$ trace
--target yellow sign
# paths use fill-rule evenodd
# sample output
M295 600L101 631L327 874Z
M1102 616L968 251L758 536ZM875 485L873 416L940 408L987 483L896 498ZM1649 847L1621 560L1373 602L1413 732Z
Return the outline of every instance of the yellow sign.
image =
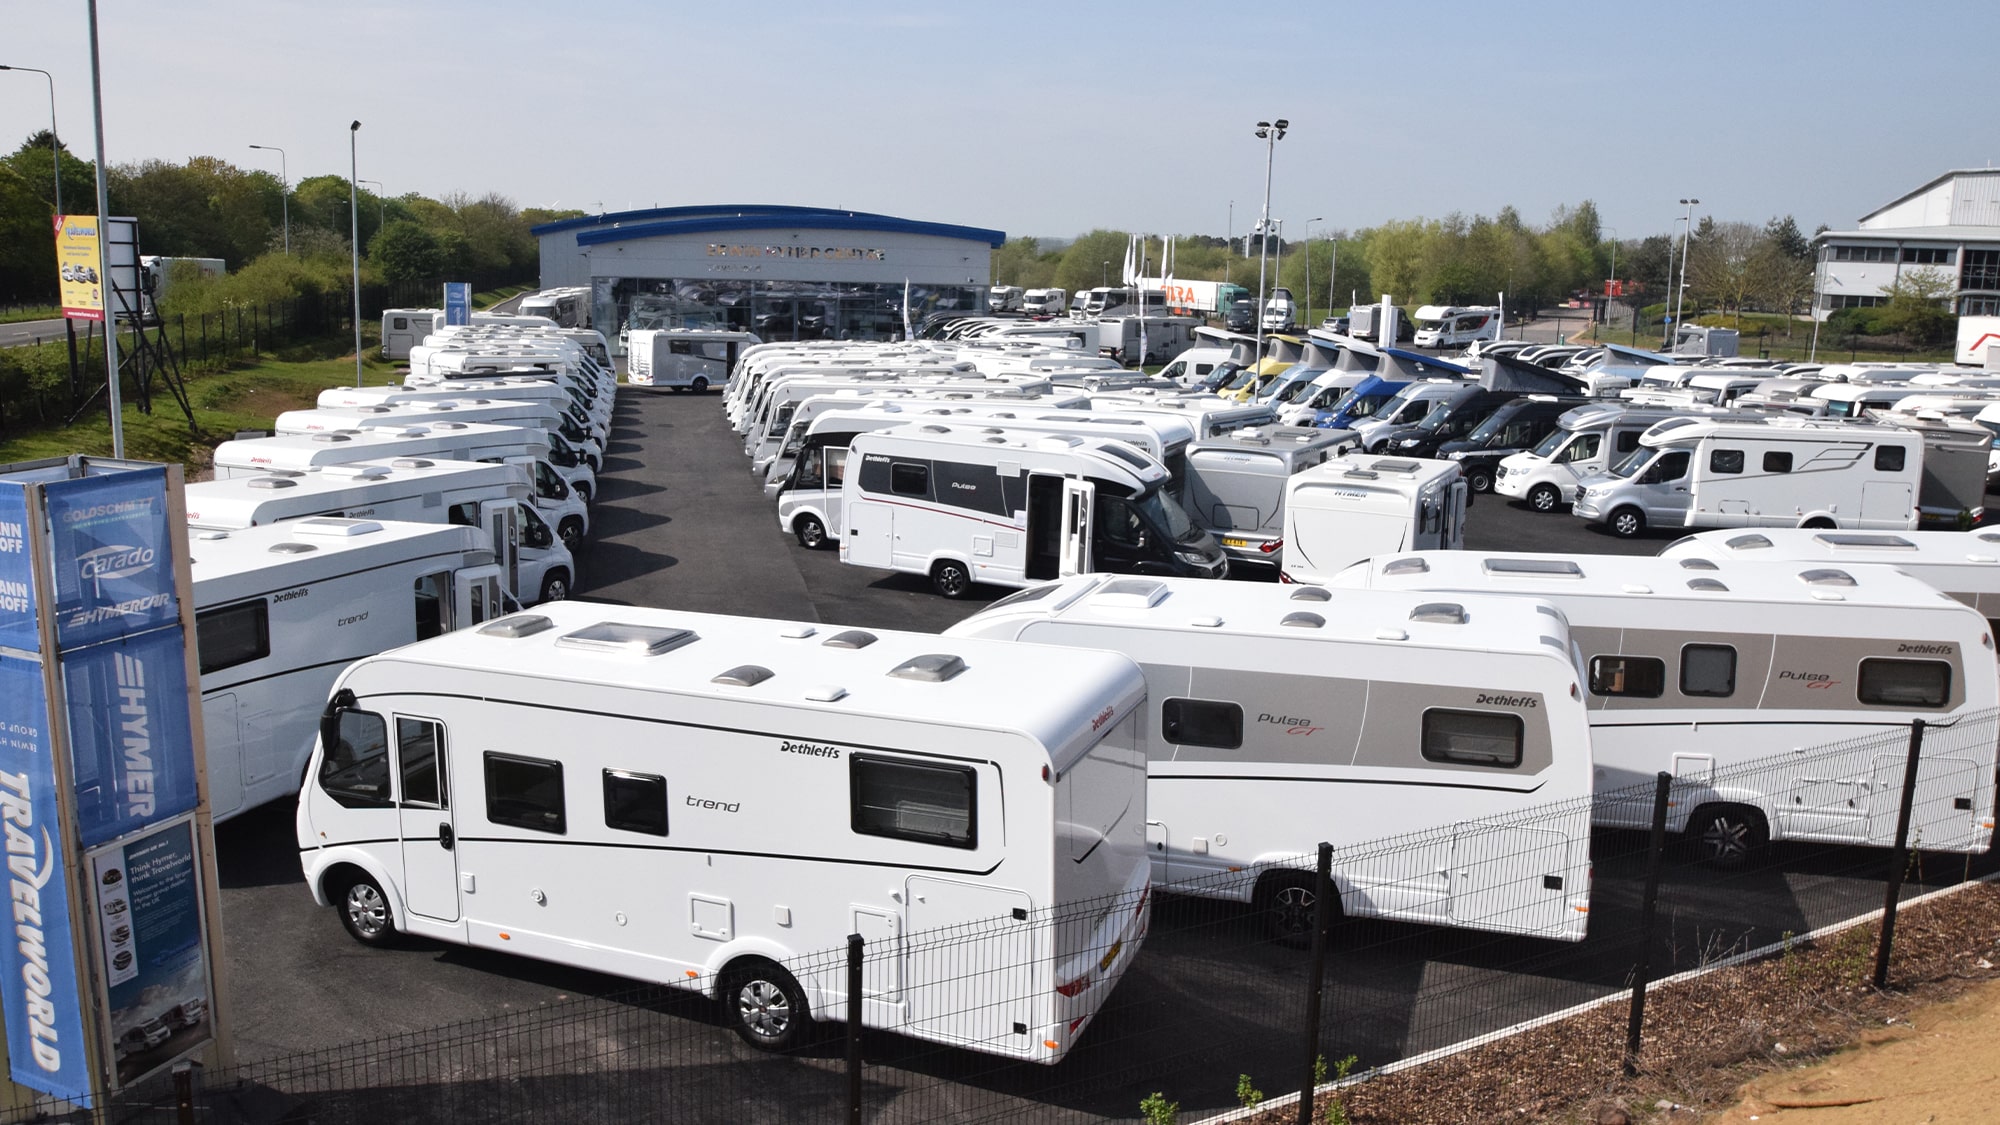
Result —
M57 215L55 219L56 250L60 274L60 300L65 318L95 321L105 320L104 282L100 275L99 223L96 215L67 216Z

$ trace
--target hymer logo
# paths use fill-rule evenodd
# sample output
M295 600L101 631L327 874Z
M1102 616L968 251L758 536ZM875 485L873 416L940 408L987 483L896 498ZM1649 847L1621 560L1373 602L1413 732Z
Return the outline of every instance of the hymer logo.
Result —
M1481 692L1477 695L1476 702L1480 704L1533 709L1539 706L1538 698L1530 696Z

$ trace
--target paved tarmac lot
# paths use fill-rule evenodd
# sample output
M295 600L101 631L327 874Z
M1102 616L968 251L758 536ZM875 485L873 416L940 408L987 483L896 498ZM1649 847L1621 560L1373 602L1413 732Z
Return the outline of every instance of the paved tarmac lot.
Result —
M1295 1089L1300 1040L1295 1020L1306 957L1262 942L1241 915L1169 896L1159 906L1152 938L1080 1046L1059 1068L1003 1064L886 1035L870 1038L872 1104L918 1096L960 1118L1001 1116L1037 1103L1046 1122L1132 1116L1143 1095L1162 1088L1183 1102L1183 1114L1231 1107L1237 1074L1249 1072L1270 1091ZM721 414L718 397L622 392L591 542L580 559L582 597L596 600L883 628L941 630L1005 591L987 590L965 603L937 598L924 580L843 566L834 552L807 552L779 528ZM299 876L289 803L279 803L218 828L228 978L241 1056L256 1060L630 990L631 981L491 953L427 944L376 952L349 940L332 911L314 908ZM1327 1004L1328 1058L1357 1052L1365 1065L1454 1041L1623 987L1632 964L1642 876L1629 834L1599 834L1589 941L1568 945L1381 923L1350 924L1337 941ZM1779 848L1768 867L1729 880L1683 864L1670 868L1657 965L1685 967L1716 949L1770 941L1881 905L1880 861L1852 851ZM1586 553L1653 553L1676 533L1623 542L1565 515L1539 515L1487 496L1471 508L1469 540L1474 547ZM633 1009L627 1022L672 1021L679 1067L749 1063L755 1055L724 1028L703 1025L708 1009L692 1002ZM771 1093L768 1107L745 1106L733 1119L787 1121L786 1106L822 1100L839 1044L814 1052L823 1062L756 1068ZM1936 883L1992 869L1983 857L1926 869ZM543 1073L567 1073L555 1058Z

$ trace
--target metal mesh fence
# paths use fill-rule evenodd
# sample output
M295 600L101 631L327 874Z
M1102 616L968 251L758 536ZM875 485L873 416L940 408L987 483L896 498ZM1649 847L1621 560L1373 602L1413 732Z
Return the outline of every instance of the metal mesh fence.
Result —
M1316 855L1204 874L1144 891L901 934L891 924L864 943L858 967L838 948L717 981L697 978L338 1048L252 1062L200 1076L192 1110L180 1113L164 1086L113 1097L112 1120L309 1120L320 1122L611 1120L1082 1122L1139 1119L1140 1100L1156 1092L1180 1104L1183 1120L1235 1107L1253 1087L1275 1094L1299 1091L1317 1057L1365 1072L1628 989L1640 964L1655 978L1703 966L1989 872L2000 714L1983 713L1925 729L1913 760L1911 729L1877 729L1827 744L1731 763L1692 751L1669 762L1667 834L1651 933L1645 925L1655 779L1497 817L1332 846L1328 870L1341 907L1325 942L1323 999L1315 1038L1309 1025ZM783 1054L754 1050L727 1029L737 1006L803 1003L820 1022ZM853 1116L844 1040L847 979L858 968L866 1003L858 1118ZM1646 1028L1710 1017L1678 1006L1671 991L1653 996ZM1893 850L1907 791L1910 851ZM755 982L784 978L798 989L757 992ZM1328 837L1340 837L1338 803L1329 805ZM1594 816L1633 827L1591 829Z

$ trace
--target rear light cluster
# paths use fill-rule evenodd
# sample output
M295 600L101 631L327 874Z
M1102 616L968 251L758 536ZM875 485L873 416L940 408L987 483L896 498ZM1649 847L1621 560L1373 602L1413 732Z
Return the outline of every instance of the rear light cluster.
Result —
M1268 554L1274 553L1281 549L1283 545L1283 539L1275 539L1260 544L1258 549L1261 553Z
M1088 971L1076 978L1056 986L1055 991L1064 998L1073 998L1087 991L1094 985L1095 981L1092 973ZM1149 883L1143 890L1134 910L1135 918L1142 917L1149 900L1151 888ZM1106 960L1114 960L1125 942L1121 940L1112 947L1111 956ZM1108 968L1108 965L1100 965L1100 968Z

